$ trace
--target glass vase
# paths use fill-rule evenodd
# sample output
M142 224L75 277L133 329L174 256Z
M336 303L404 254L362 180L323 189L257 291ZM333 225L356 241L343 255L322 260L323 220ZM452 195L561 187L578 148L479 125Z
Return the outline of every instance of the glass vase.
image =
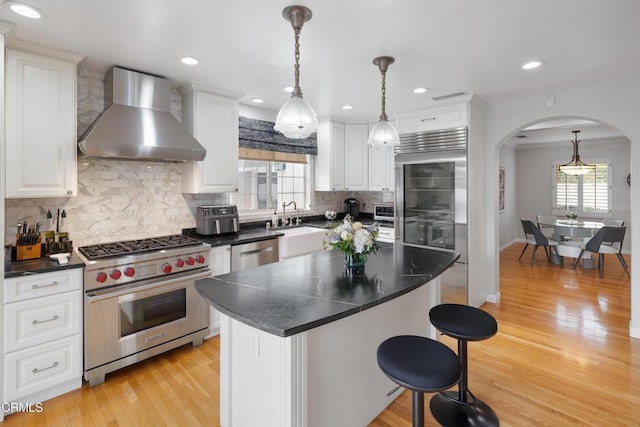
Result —
M364 259L361 254L357 254L345 253L344 256L344 262L346 271L350 274L364 274L365 263Z

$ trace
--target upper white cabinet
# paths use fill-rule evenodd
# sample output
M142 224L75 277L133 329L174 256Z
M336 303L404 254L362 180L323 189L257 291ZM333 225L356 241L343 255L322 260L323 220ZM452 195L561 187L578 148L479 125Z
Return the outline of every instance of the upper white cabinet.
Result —
M411 112L399 115L396 119L396 124L398 132L402 134L459 127L468 126L468 103L459 103L457 104L444 105L423 110Z
M345 127L345 149L344 158L345 190L350 191L363 191L368 190L369 165L368 164L368 147L367 143L368 137L368 124L347 124Z
M319 129L317 135L317 140L318 154L316 158L315 169L315 191L339 191L345 189L345 125L340 123L324 119L319 122Z
M5 167L6 187L6 197L68 197L77 195L77 154L76 127L77 113L76 86L77 64L83 57L68 53L62 53L59 57L53 49L35 48L30 51L30 46L22 44L26 49L6 49L6 163Z
M379 150L369 147L369 172L369 190L374 191L393 191L395 182L394 175L394 160L395 162L394 151L391 149Z
M207 151L205 159L200 162L193 161L184 163L182 171L182 192L187 193L209 193L234 192L238 190L238 100L242 95L208 88L192 83L179 88L182 98L182 123L203 146Z

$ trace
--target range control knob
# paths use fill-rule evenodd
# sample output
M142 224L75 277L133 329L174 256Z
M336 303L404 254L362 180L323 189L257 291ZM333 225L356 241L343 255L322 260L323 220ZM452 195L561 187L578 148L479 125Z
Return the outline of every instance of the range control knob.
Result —
M116 269L115 269L111 271L110 276L113 280L119 280L122 274L120 270Z
M132 267L126 267L124 271L125 276L129 277L133 277L135 274L135 269Z
M198 263L203 264L205 263L205 257L201 255L198 255L196 259Z
M193 257L189 257L186 259L186 263L191 266L195 264L195 259Z
M184 267L185 263L183 259L179 258L175 261L175 265L180 268Z
M172 272L172 266L170 264L166 263L164 264L163 264L161 268L164 273L167 274L168 274Z
M100 283L104 283L107 279L107 274L104 272L99 272L96 276L96 281Z

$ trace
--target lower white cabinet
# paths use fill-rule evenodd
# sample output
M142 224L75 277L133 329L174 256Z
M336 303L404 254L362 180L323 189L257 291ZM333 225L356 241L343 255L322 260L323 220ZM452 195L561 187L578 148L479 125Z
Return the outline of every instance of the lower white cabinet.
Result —
M5 401L16 402L23 400L33 402L45 400L67 392L81 386L82 368L82 335L76 335L11 353L5 355L5 372L4 397Z
M212 247L209 258L210 268L212 273L211 276L216 276L228 273L231 271L231 249L230 245L225 245L223 246ZM219 335L220 331L220 313L212 307L210 307L210 335L206 338L213 336Z
M41 402L80 387L82 383L83 364L82 349L82 284L83 268L78 268L21 277L4 279L4 300L4 380L3 389L5 401L16 402Z

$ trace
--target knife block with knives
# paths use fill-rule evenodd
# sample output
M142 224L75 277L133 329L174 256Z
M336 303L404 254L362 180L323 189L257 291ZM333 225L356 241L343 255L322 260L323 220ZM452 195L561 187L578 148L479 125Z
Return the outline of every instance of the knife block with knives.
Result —
M21 260L36 259L41 257L41 236L38 225L35 229L27 229L26 224L25 224L23 232L20 226L16 235L15 256L15 260Z

